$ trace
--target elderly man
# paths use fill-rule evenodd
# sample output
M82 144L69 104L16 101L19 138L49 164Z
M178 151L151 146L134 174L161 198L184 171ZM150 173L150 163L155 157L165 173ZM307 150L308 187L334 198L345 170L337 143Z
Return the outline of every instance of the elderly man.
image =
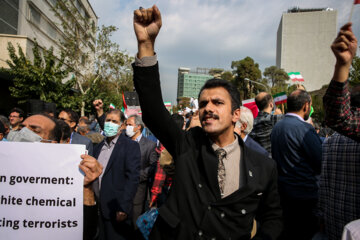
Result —
M216 79L208 80L199 92L199 117L202 128L195 127L186 132L177 127L163 103L160 85L158 65L154 50L155 40L162 24L160 12L154 5L151 9L135 10L134 15L134 28L137 39L138 51L134 66L134 82L139 98L145 124L155 135L174 158L175 166L175 180L166 203L159 210L159 215L150 235L151 239L249 239L255 218L260 224L254 239L277 239L282 229L280 204L277 188L277 173L274 161L246 147L234 132L234 126L240 115L240 95L237 89L226 80Z
M234 131L241 136L245 144L245 145L254 150L267 156L270 154L259 144L251 138L248 134L252 131L253 127L254 117L253 119L253 114L251 110L243 106L240 108L241 110L240 120L236 123Z
M133 223L136 227L136 221L139 216L143 213L146 201L147 194L149 190L148 182L150 171L155 169L155 167L158 157L158 155L155 150L156 146L156 143L142 136L142 132L144 125L140 116L138 115L132 115L127 118L126 124L126 135L135 141L139 143L140 147L141 156L140 173L140 180L138 188L134 199L133 216Z
M279 178L279 191L284 214L284 232L281 239L310 239L317 230L317 218L315 214L318 198L318 177L321 171L322 151L322 143L313 126L305 122L309 117L311 108L311 98L310 94L303 90L297 89L288 96L287 102L288 112L283 120L277 123L273 129L271 134L272 156L277 163Z
M133 239L133 233L131 224L133 204L133 200L138 187L139 179L141 152L140 154L140 148L138 143L121 134L120 127L123 123L125 119L124 115L119 109L113 109L105 114L104 131L106 138L94 148L94 156L104 167L104 172L93 185L94 190L100 201L100 213L101 225L100 240Z

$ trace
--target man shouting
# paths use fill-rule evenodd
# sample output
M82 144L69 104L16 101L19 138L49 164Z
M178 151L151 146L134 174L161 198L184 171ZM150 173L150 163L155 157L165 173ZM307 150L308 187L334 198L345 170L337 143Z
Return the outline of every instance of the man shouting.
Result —
M241 138L234 134L234 126L240 116L240 96L238 90L226 80L212 79L207 81L200 91L199 96L199 116L202 127L195 127L186 132L181 131L171 119L170 114L164 106L161 92L157 59L154 50L155 40L162 25L161 14L157 7L153 6L149 9L141 9L134 11L134 28L138 45L138 52L134 65L134 82L139 98L144 122L174 158L176 172L172 189L165 204L159 210L159 216L150 235L150 239L250 239L255 219L259 226L253 239L276 239L282 230L281 211L277 189L277 173L275 163L270 159L246 147Z

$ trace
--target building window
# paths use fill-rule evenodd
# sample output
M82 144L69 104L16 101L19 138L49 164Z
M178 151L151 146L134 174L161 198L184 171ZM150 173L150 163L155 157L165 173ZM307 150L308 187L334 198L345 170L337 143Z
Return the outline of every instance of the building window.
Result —
M30 15L30 21L38 26L40 25L41 21L41 16L40 14L33 6L29 5Z
M30 22L31 22L39 28L50 37L54 40L57 41L59 40L59 35L57 29L44 18L41 14L34 6L30 5L29 4Z

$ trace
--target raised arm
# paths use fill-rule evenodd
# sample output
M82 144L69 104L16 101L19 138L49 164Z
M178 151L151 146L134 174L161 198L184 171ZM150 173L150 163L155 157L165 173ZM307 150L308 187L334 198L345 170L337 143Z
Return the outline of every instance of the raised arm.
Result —
M171 119L170 114L165 107L163 102L160 84L160 80L158 66L156 56L154 50L155 40L162 25L161 15L159 10L154 4L153 8L134 10L134 30L137 38L138 50L137 57L133 65L134 71L134 84L139 97L142 114L143 119L146 125L151 131L160 141L171 154L175 153L176 148L181 148L178 143L182 141L182 136L184 135Z
M331 48L336 58L336 63L333 78L323 99L323 102L325 110L325 120L327 125L340 133L356 140L360 140L360 115L359 111L352 111L350 105L350 94L348 88L348 81L349 73L352 61L356 53L358 42L352 30L352 23L347 23L341 28L337 37L331 46Z
M146 9L141 8L134 11L134 22L133 20L134 30L137 38L138 46L138 53L137 57L140 59L144 57L150 56L154 56L154 48L155 40L159 32L162 25L162 21L160 12L155 4L152 8Z
M103 131L104 128L105 116L103 108L103 103L101 99L97 99L93 101L93 105L96 111L96 117L100 126Z

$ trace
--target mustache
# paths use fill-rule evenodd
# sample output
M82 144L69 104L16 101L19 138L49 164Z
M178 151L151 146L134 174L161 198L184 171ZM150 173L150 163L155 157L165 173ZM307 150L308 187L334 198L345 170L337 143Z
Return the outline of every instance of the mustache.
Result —
M216 120L220 119L218 118L220 117L216 114L212 113L208 113L208 114L203 115L201 119L201 121L205 120L207 118L212 118Z

